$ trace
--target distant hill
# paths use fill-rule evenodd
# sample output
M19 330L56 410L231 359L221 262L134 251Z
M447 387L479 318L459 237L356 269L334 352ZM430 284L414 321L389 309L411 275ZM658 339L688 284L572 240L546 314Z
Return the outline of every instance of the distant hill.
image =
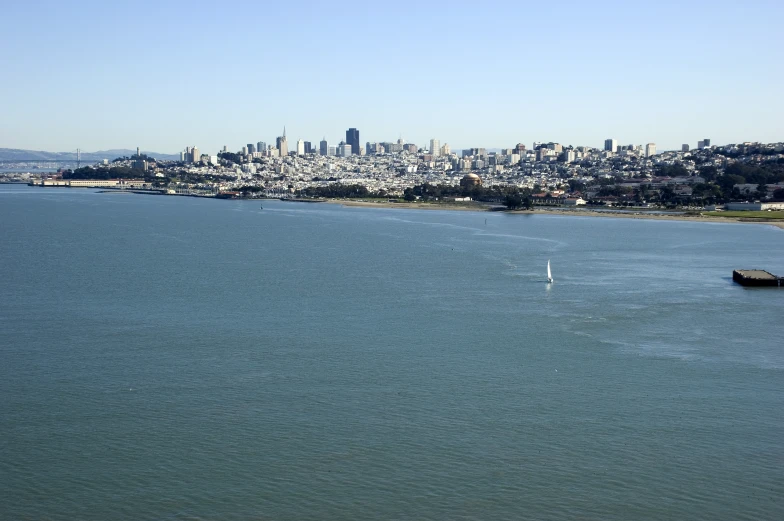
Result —
M0 161L13 161L36 160L54 161L71 160L76 159L76 152L56 152L38 151L18 149L0 148ZM130 156L135 155L136 149L112 149L94 152L81 152L81 160L86 163L101 161L104 159L112 160L119 157ZM179 155L169 154L165 154L141 150L142 154L162 160L179 160Z

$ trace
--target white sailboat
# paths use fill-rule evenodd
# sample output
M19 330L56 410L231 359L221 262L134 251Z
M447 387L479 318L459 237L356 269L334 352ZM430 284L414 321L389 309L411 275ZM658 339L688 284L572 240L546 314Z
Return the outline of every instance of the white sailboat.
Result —
M553 281L550 265L550 261L548 258L547 269L547 279L548 283L552 283Z

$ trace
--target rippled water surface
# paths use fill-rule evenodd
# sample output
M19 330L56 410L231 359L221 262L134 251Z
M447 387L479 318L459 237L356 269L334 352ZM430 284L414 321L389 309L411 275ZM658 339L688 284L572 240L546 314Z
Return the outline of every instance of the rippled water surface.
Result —
M92 520L193 519L263 520L642 519L778 520L784 518L784 346L781 340L784 289L744 289L731 282L732 268L760 268L784 275L784 231L766 226L557 216L351 208L322 204L226 201L0 186L0 519ZM555 284L545 284L546 260L551 260Z

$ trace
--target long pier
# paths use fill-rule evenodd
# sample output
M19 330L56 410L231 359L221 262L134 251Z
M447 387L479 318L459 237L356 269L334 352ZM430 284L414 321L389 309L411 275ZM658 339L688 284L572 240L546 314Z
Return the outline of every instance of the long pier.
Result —
M779 277L764 270L733 270L733 281L744 286L769 287L780 287L784 286L784 277Z

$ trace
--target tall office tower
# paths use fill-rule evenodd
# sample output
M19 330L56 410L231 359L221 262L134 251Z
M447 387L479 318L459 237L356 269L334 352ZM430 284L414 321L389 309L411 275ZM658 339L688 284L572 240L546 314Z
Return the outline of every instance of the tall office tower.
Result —
M682 144L682 152L687 152L691 149L690 148L688 144Z
M520 143L518 143L515 148L516 153L520 154L521 153L525 152L526 148L526 147L524 144Z
M304 144L304 150L305 154L310 154L314 153L314 150L311 142L309 141L305 141Z
M249 150L248 146L243 146L241 150L241 155L245 156L249 154Z
M360 148L359 133L358 129L354 128L349 128L346 132L346 144L350 145L351 149L351 153L358 155L360 154Z
M341 143L340 142L338 155L342 157L348 157L352 155L353 151L352 144L348 143Z
M197 163L201 161L201 157L198 149L195 145L193 148L192 146L192 153L191 162L193 163Z
M375 153L376 148L375 144L371 144L370 142L367 142L365 147L366 155L371 155Z
M449 156L451 153L451 147L448 145L450 144L445 143L441 148L441 155L445 156Z
M429 149L430 154L434 157L438 157L440 153L440 141L437 139L431 139L430 142L430 151Z
M258 141L256 147L257 152L261 152L262 153L266 152L267 147L265 142L261 141Z
M699 140L701 141L698 141L698 149L702 149L705 148L705 144L703 140Z
M319 151L320 155L325 156L329 155L329 150L328 143L324 137L320 142L319 147Z
M704 145L706 148L711 146L711 139L709 138L705 138L703 141Z
M280 157L284 157L288 155L288 150L285 125L284 127L283 135L276 138L276 147L279 151Z
M606 139L604 145L604 149L605 151L616 152L617 150L618 145L617 144L617 140L613 139Z
M575 161L575 154L574 150L566 150L564 153L564 158L566 163L571 163Z
M646 157L650 157L656 154L656 147L655 143L648 143L645 148L645 155Z
M297 155L304 155L305 152L304 147L304 140L300 139L297 142L296 147L296 151Z
M336 156L337 154L337 147L333 146L329 146L327 151L327 155L330 156Z
M180 153L180 162L185 162L185 153L186 152L182 151Z
M256 147L254 144L250 143L248 144L247 145L247 153L252 154L256 152Z

